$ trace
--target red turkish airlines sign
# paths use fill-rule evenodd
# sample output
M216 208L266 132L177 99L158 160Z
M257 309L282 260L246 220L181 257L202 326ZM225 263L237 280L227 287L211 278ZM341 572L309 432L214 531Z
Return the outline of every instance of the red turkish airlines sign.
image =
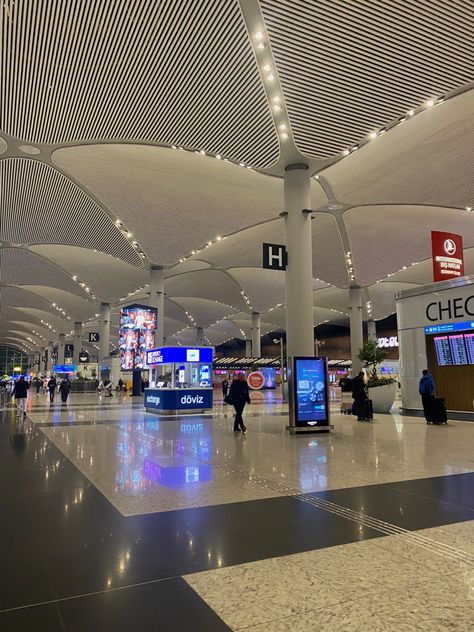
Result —
M254 390L260 390L264 385L265 380L263 374L259 372L255 371L256 372L251 372L248 376L247 381L250 388Z
M462 236L456 234L437 231L431 231L432 244L433 278L434 282L460 277L464 275L464 266L463 245Z

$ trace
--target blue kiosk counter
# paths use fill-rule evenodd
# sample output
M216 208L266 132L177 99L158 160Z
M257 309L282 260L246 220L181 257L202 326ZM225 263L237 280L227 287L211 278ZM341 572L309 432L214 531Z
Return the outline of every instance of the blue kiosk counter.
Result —
M169 414L180 414L188 412L202 412L213 409L213 391L211 377L212 371L213 347L164 347L147 351L147 364L150 369L150 388L145 389L144 398L144 405L148 412L159 412Z

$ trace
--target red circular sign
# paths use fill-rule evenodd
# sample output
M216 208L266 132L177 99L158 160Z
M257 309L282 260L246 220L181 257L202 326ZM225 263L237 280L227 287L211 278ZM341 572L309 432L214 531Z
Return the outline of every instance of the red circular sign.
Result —
M249 387L254 390L258 390L262 388L264 385L265 380L263 374L257 371L253 371L255 372L250 373L247 380L248 382Z

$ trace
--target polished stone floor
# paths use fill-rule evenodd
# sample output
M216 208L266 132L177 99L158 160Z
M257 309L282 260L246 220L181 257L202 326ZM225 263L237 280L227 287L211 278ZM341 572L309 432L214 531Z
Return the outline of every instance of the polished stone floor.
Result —
M219 401L210 415L173 418L144 413L141 400L122 396L104 399L96 395L72 395L67 405L49 403L44 395L31 394L26 421L15 420L14 412L0 413L0 561L0 630L142 630L179 631L250 630L254 632L360 630L470 630L474 617L474 423L450 422L447 427L428 426L420 419L381 414L371 423L357 423L352 417L340 415L334 402L333 434L290 437L285 433L286 407L275 394L257 393L246 411L247 435L232 432L232 413Z

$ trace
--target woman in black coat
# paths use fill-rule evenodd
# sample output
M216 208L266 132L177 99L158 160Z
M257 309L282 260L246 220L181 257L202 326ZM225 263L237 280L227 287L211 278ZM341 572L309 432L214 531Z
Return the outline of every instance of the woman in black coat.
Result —
M229 403L233 405L236 412L234 424L234 431L238 433L241 429L243 433L246 433L247 429L243 422L242 414L245 407L246 403L250 404L249 389L247 382L243 373L239 373L238 378L233 380L228 397Z
M62 403L66 403L67 401L68 396L71 389L71 384L69 380L65 379L63 379L60 384L59 391L61 395Z

